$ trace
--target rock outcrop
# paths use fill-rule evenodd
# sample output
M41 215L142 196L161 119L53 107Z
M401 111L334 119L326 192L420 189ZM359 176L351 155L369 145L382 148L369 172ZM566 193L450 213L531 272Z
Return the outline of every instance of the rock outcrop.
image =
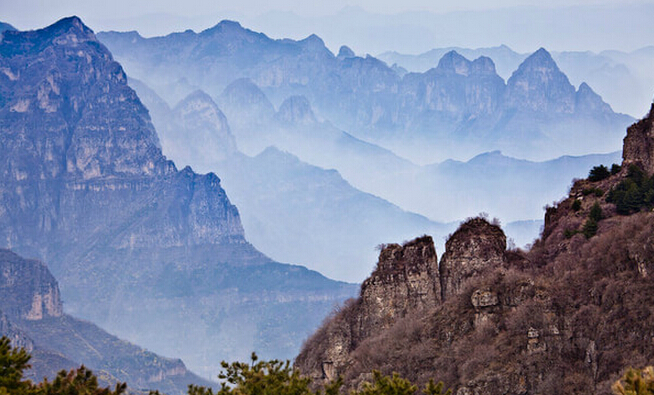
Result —
M447 240L444 253L439 268L442 286L442 296L443 300L455 294L460 293L466 281L472 277L478 277L485 271L504 266L506 262L506 237L500 227L489 223L484 218L474 218L462 224L456 232Z
M33 351L34 347L34 343L21 329L16 327L4 313L0 309L0 336L5 336L10 339L12 347L19 347L24 349L29 352Z
M361 336L366 337L377 331L388 328L400 318L408 314L423 310L434 309L441 301L441 288L438 270L438 261L432 238L427 235L402 245L392 244L384 246L380 253L379 260L375 270L361 285L361 313L363 318L361 322L362 331Z
M505 266L506 238L498 226L492 225L482 218L474 218L461 225L460 229L447 241L445 254L441 261L441 268L447 256L447 271L440 270L432 238L426 235L401 245L391 244L382 246L377 265L371 276L362 283L359 298L350 301L306 343L296 360L296 364L305 373L319 380L330 380L345 373L355 361L353 354L362 343L383 334L403 319L414 319L437 309L442 305L444 299L459 294L463 283L468 279L478 278L486 271ZM472 296L473 304L479 311L479 321L487 320L490 309L497 310L501 304L511 303L512 298L500 299L490 291L478 290ZM449 286L447 294L442 291Z
M377 266L369 278L362 284L359 298L350 300L343 308L306 343L296 361L301 370L315 378L329 380L343 374L351 362L351 354L361 342L386 330L403 317L429 311L439 305L441 298L437 256L431 236L423 236L403 245L393 244L382 246Z
M624 139L623 156L623 167L626 171L631 164L637 164L649 174L654 173L654 103L651 109L647 116L643 119L634 124L627 129L627 134Z
M346 58L355 57L356 56L353 50L347 46L345 45L344 45L340 47L337 57L340 59L344 59Z

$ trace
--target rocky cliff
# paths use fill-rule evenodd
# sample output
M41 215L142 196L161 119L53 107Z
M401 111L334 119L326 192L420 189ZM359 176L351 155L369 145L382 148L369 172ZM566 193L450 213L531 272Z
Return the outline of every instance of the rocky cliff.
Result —
M446 243L445 252L440 262L439 269L442 286L442 296L444 300L453 295L460 293L465 286L465 281L473 277L478 277L488 270L504 266L506 262L506 237L500 227L489 223L484 218L474 218L461 225L456 232L449 237Z
M506 261L506 237L498 226L492 225L482 218L475 218L466 222L449 239L439 267L432 237L424 236L401 245L395 244L383 245L376 268L362 284L359 298L351 300L306 343L296 361L301 370L315 378L332 379L339 375L349 374L348 369L356 362L356 350L367 340L387 333L399 321L413 319L436 309L447 299L462 292L462 283L474 276L480 277L484 272L502 266ZM489 297L480 294L477 298L482 300L481 307L487 306ZM364 372L360 372L359 380L365 377Z
M546 210L544 231L530 251L506 250L506 239L501 229L480 218L467 221L449 239L439 267L443 299L433 298L431 307L412 308L406 297L417 303L422 298L396 293L395 289L403 289L405 280L399 275L384 285L384 291L375 294L376 309L361 309L366 303L363 286L360 298L349 302L329 319L307 342L295 362L299 369L319 382L341 375L349 389L370 378L371 369L379 369L384 373L398 372L416 382L425 383L431 378L442 380L459 395L478 394L529 394L552 393L612 394L610 387L627 366L645 366L654 358L654 346L651 341L651 326L654 315L652 290L654 215L651 194L621 211L624 189L651 191L652 170L646 168L653 158L647 147L651 147L653 126L650 115L630 128L625 141L623 170L575 182L569 196ZM389 260L395 271L402 271L401 260ZM376 311L393 311L380 323ZM434 258L429 257L419 266L432 267ZM380 255L387 256L399 247L392 246ZM367 331L368 336L358 338L351 335ZM375 274L363 284L376 283ZM400 314L393 308L398 305L405 306Z
M417 239L403 245L393 244L384 246L381 252L377 266L371 275L361 286L361 307L360 338L365 338L377 331L385 329L398 319L411 312L433 308L440 302L440 285L439 281L437 257L432 240L429 236Z
M624 140L623 157L623 163L626 167L632 164L638 165L649 174L654 173L654 103L652 108L647 116L627 129L627 134Z
M105 385L112 385L119 381L128 381L132 389L158 389L171 394L185 393L187 385L206 381L189 372L181 360L165 358L114 337L92 324L74 318L63 313L57 281L41 261L25 259L10 251L2 249L0 255L0 336L8 336L14 346L23 347L32 354L31 368L27 375L38 382L44 377L53 378L58 370L79 367L82 363L94 371Z
M147 110L128 84L122 68L95 36L78 18L72 16L40 30L26 32L6 31L0 44L0 244L27 256L44 259L60 283L66 311L99 324L122 337L162 353L181 356L208 377L214 376L222 359L245 358L255 348L261 355L291 356L297 350L301 337L318 323L334 302L352 294L353 285L334 282L305 268L275 263L247 243L237 208L231 204L216 174L198 174L189 168L179 169L163 155ZM174 110L178 120L190 129L212 126L215 140L227 151L233 148L225 119L209 97L196 93ZM44 294L40 300L29 299L28 315L46 316L49 308L56 307L54 295Z
M63 307L60 298L58 284L45 265L38 261L28 261L21 259L16 255L7 250L0 249L0 271L2 275L0 279L0 289L3 294L3 303L2 310L7 314L29 320L38 320L48 317L60 317L63 313Z

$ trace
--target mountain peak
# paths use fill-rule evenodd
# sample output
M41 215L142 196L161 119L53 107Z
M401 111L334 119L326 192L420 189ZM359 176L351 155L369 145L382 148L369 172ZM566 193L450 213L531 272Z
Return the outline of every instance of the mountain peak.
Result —
M497 74L496 70L495 65L491 58L485 56L481 56L473 61L471 65L471 74L489 74L493 75Z
M190 94L176 105L173 111L173 117L175 121L175 130L167 131L168 144L173 146L170 151L176 153L176 157L184 163L192 163L194 157L211 158L216 161L223 160L236 151L236 144L225 116L218 106L208 94L201 90L196 90ZM199 148L197 149L182 149L178 148L188 143ZM201 143L193 144L198 139Z
M551 56L543 47L527 57L507 81L506 102L509 108L520 108L531 111L555 113L573 113L575 109L575 90L564 73L560 71L556 63Z
M355 57L356 56L353 50L348 47L349 46L344 45L340 47L339 52L337 56L340 59Z
M452 50L445 54L440 60L436 70L445 73L451 74L455 74L467 76L470 72L471 62L456 51Z
M214 101L213 100L210 95L209 95L201 89L197 89L185 97L180 103L194 101L199 101L211 103L215 105Z
M609 104L607 104L586 82L582 82L576 93L575 111L579 113L594 114L594 115L601 114L609 114L613 112Z
M243 109L256 107L259 108L268 115L274 114L274 108L270 101L263 91L249 78L240 78L229 84L223 91L219 99L219 104L223 110L227 110L231 107L235 107Z
M230 20L223 20L214 26L203 31L198 35L202 37L209 37L220 42L224 41L227 42L237 42L241 43L246 42L254 42L262 40L266 41L270 39L264 34L255 32L242 26L239 22ZM192 33L178 33L182 35L187 35ZM235 50L238 46L230 49Z
M95 36L92 30L84 24L80 18L76 16L72 16L63 18L48 27L44 28L43 30L50 33L54 35L57 34L69 33L79 37L91 38L92 37L95 41Z
M285 123L304 124L311 124L316 122L315 116L308 100L305 96L295 95L288 98L282 103L276 116L277 119Z
M12 31L16 30L11 24L3 22L0 22L0 34L8 30Z
M222 20L211 28L204 30L207 31L226 31L245 30L242 26L238 21L228 20Z
M86 42L97 42L94 32L84 24L80 18L76 16L63 18L51 25L44 28L32 31L27 31L7 30L3 32L3 51L7 51L10 47L14 46L19 52L34 48L37 50L52 43L58 46L67 46L76 47Z
M305 45L308 50L313 51L318 51L327 50L323 40L318 36L315 34L311 34L311 35L304 39L298 42L299 44L304 45Z
M522 69L520 68L527 69L537 67L541 68L544 67L553 69L559 72L559 68L549 52L545 49L541 47L536 51L525 59L521 65L520 65L518 70Z
M586 82L582 82L579 87L578 90L580 92L586 92L591 91L589 92L594 92Z

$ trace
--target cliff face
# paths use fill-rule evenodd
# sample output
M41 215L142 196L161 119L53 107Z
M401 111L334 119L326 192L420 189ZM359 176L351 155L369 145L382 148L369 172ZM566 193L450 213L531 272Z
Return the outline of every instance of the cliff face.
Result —
M0 43L0 245L20 253L45 260L60 283L67 311L103 326L122 337L164 354L181 356L195 369L206 369L206 376L213 376L222 359L245 358L252 350L282 356L295 354L304 333L315 327L334 302L353 294L354 286L329 280L315 272L271 261L246 241L237 208L231 204L216 174L197 174L188 167L180 170L164 157L147 111L128 84L122 68L95 36L77 17L70 17L41 30L26 32L6 31ZM208 96L196 92L174 110L175 122L183 123L188 130L203 129L211 139L206 148L222 146L226 155L236 149L224 116ZM62 313L58 295L45 292L36 298L25 299L24 315L35 319ZM245 329L232 333L234 326Z
M421 384L432 378L443 381L459 395L486 394L533 394L550 393L611 394L611 385L628 366L646 366L654 357L651 335L654 300L653 267L654 201L647 200L629 215L620 215L615 195L626 185L641 189L654 174L647 167L654 158L649 148L653 142L651 115L629 128L625 142L623 170L599 181L581 180L575 182L567 198L547 209L543 234L530 251L506 250L506 240L500 228L478 218L464 223L447 241L446 250L440 262L440 281L443 298L413 315L410 308L381 324L374 314L382 308L365 310L364 286L360 298L349 303L326 322L306 344L296 361L298 369L320 381L342 375L348 388L356 388L376 368L387 374L395 372ZM397 281L376 295L375 303L389 310L399 302L406 306L406 296L392 292L404 282ZM351 328L365 328L365 322L372 326L367 337L354 339ZM626 169L632 163L640 166L644 173ZM380 256L391 255L396 247L391 247ZM365 284L376 281L375 273Z
M158 147L158 140L145 109L140 103L135 93L127 86L125 73L87 27L78 18L67 18L45 29L29 32L8 31L4 34L0 51L2 107L2 164L3 180L12 179L18 181L29 179L49 180L64 177L87 179L110 176L137 176L172 173L174 167L164 159ZM37 134L49 136L47 142L35 138ZM102 122L106 117L116 121ZM37 115L39 128L34 128ZM29 61L37 56L39 61Z
M14 346L23 347L32 354L31 367L26 376L38 381L46 377L52 378L59 370L77 367L83 364L95 371L105 385L111 385L119 381L128 381L133 388L157 388L170 393L183 393L187 385L204 381L188 371L182 361L162 357L114 337L92 324L78 320L63 313L57 281L41 261L25 259L8 250L0 250L0 332L0 336L8 336ZM120 366L115 365L114 360L121 360Z
M388 328L394 322L405 315L416 311L434 308L440 301L440 286L437 255L431 237L426 236L412 241L401 246L397 244L387 245L382 249L377 266L369 278L365 280L361 287L361 337L366 337L380 330Z
M445 252L441 260L439 268L442 284L442 298L446 299L450 296L460 293L467 279L480 275L488 269L498 268L505 265L506 237L500 227L489 223L481 218L475 218L463 224L448 240L445 247Z
M654 173L654 104L648 115L643 119L634 124L627 129L627 134L624 140L623 156L625 168L632 164L636 164L643 168L648 174Z
M48 317L60 317L63 313L63 307L60 298L58 284L45 266L41 262L23 260L8 250L0 249L0 272L2 276L0 280L0 288L4 299L2 309L7 314L29 320L38 320Z
M549 53L545 49L541 48L525 60L507 81L506 104L507 108L518 108L536 112L555 113L573 113L575 109L575 90L565 75L561 72Z
M202 244L218 239L243 241L243 233L236 208L229 203L217 177L210 175L201 180L200 176L177 173L174 164L162 156L158 139L145 108L136 95L128 86L124 72L90 30L73 16L44 29L30 32L6 32L0 47L0 64L4 72L0 77L0 90L3 100L0 110L2 183L5 191L0 199L6 209L0 218L5 226L1 238L7 246L22 249L37 235L53 238L76 236L83 238L95 229L107 227L128 215L142 217L142 202L125 206L124 199L153 202L158 196L176 194L180 202L168 201L170 215L147 219L160 223L149 228L130 226L114 243L122 246ZM47 256L52 245L38 246L38 255ZM196 219L205 219L208 215L216 220L197 226ZM161 179L167 180L165 193L159 185ZM53 262L55 270L59 273L59 264Z
M468 221L449 239L440 266L447 260L448 270L440 270L432 238L428 236L420 237L403 245L393 244L383 246L376 268L370 276L362 285L359 298L351 301L317 332L304 346L296 361L297 366L305 373L319 379L332 379L339 375L349 374L348 370L356 361L356 349L368 339L384 334L402 319L411 319L439 308L444 299L460 293L464 281L474 276L480 276L485 270L499 267L506 262L505 254L506 238L499 227L488 223L485 219L476 218ZM497 297L488 292L480 292L475 298L481 310L499 303ZM482 253L478 258L474 252Z

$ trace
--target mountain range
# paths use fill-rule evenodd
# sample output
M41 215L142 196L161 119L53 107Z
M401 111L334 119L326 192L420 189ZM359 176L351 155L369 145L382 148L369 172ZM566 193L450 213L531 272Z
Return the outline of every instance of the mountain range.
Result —
M613 50L607 50L596 53L588 51L574 51L552 52L553 58L573 84L578 86L585 82L592 86L602 98L610 104L614 110L639 117L647 111L645 104L651 99L651 92L654 88L654 81L647 65L652 63L654 52L651 47L645 47L638 50L628 52ZM497 47L479 48L473 49L456 47L438 48L416 55L411 55L390 51L379 54L378 58L391 65L413 72L424 72L435 66L443 55L453 50L470 59L482 56L490 57L495 62L498 74L503 78L508 79L516 68L530 55L516 52L504 44Z
M436 67L419 74L391 66L372 56L358 57L346 46L335 56L315 34L303 40L274 40L227 20L199 34L189 31L146 40L136 32L95 34L74 16L37 31L4 30L0 44L0 245L24 256L44 260L61 285L61 292L51 274L44 274L50 295L14 310L31 295L1 307L0 330L36 351L49 347L62 355L46 365L70 366L88 359L116 380L124 377L110 371L119 363L102 357L121 345L126 359L145 353L134 369L160 357L117 340L99 327L158 353L183 358L191 370L210 378L220 369L220 359L243 359L253 350L266 359L295 356L301 342L338 303L356 293L356 285L332 280L306 267L279 263L260 252L251 241L278 260L305 264L339 278L358 280L369 272L370 252L379 243L383 255L390 252L381 242L415 234L449 232L455 225L434 222L428 218L455 220L484 210L511 220L534 219L544 205L557 198L573 176L584 176L593 164L617 162L621 127L632 118L615 112L585 82L575 88L544 48L523 59L506 83L490 58L481 56L472 61L451 50L442 55ZM163 360L149 379L126 377L145 387L175 377L193 378L180 360ZM84 348L68 348L72 335L106 345L95 358ZM43 266L4 252L9 259L45 273ZM512 223L519 233L540 224L531 220ZM33 306L49 313L34 319ZM129 78L105 44L128 69ZM166 384L179 389L180 380ZM553 229L546 216L545 229Z
M148 108L161 137L163 150L178 163L203 171L217 171L230 195L239 208L249 240L269 255L283 261L304 262L312 268L340 279L357 282L366 277L375 258L374 247L391 237L403 240L415 234L427 233L433 235L440 251L446 236L454 230L457 220L485 212L492 213L506 222L508 235L521 247L537 238L540 226L534 223L527 228L515 228L510 222L540 217L544 205L549 204L566 191L572 178L586 175L593 165L619 163L620 153L563 157L541 163L514 159L497 152L481 154L466 162L449 160L438 164L418 166L378 146L356 138L326 122L319 122L305 96L293 96L282 103L277 111L264 93L249 80L238 80L226 88L216 101L201 91L195 91L172 109L155 92L140 81L130 79L130 83ZM204 124L203 132L198 132L177 121L181 114L194 125ZM287 242L301 233L308 233L301 247ZM333 245L341 246L336 254L328 252ZM426 218L439 218L440 224ZM321 169L336 169L337 174ZM386 202L369 195L382 197ZM240 150L250 155L237 154Z
M98 34L100 39L124 65L129 75L145 83L169 103L177 103L193 90L201 89L217 99L229 85L242 78L249 78L278 108L289 96L304 95L319 120L325 120L353 136L388 149L416 163L431 163L450 158L455 151L459 159L495 149L515 157L543 160L560 156L619 150L622 131L634 118L616 113L586 84L573 87L546 50L540 49L525 59L506 82L496 73L493 61L485 56L471 61L454 52L446 53L437 66L423 73L400 73L373 56L359 57L344 49L336 56L326 48L322 40L314 35L298 41L287 39L275 40L230 21L224 21L200 33L187 31L162 37L143 38L136 32L123 33L111 32Z
M303 337L315 327L336 302L352 295L355 286L330 280L307 268L273 262L246 241L237 208L230 203L215 174L196 174L189 168L179 169L162 154L158 137L145 107L127 83L127 77L112 55L77 17L69 17L43 29L27 32L5 31L0 46L0 238L2 245L25 256L43 259L58 280L67 313L93 322L113 333L156 352L182 357L191 369L209 378L216 374L221 359L245 358L253 350L264 356L289 357L297 350Z

